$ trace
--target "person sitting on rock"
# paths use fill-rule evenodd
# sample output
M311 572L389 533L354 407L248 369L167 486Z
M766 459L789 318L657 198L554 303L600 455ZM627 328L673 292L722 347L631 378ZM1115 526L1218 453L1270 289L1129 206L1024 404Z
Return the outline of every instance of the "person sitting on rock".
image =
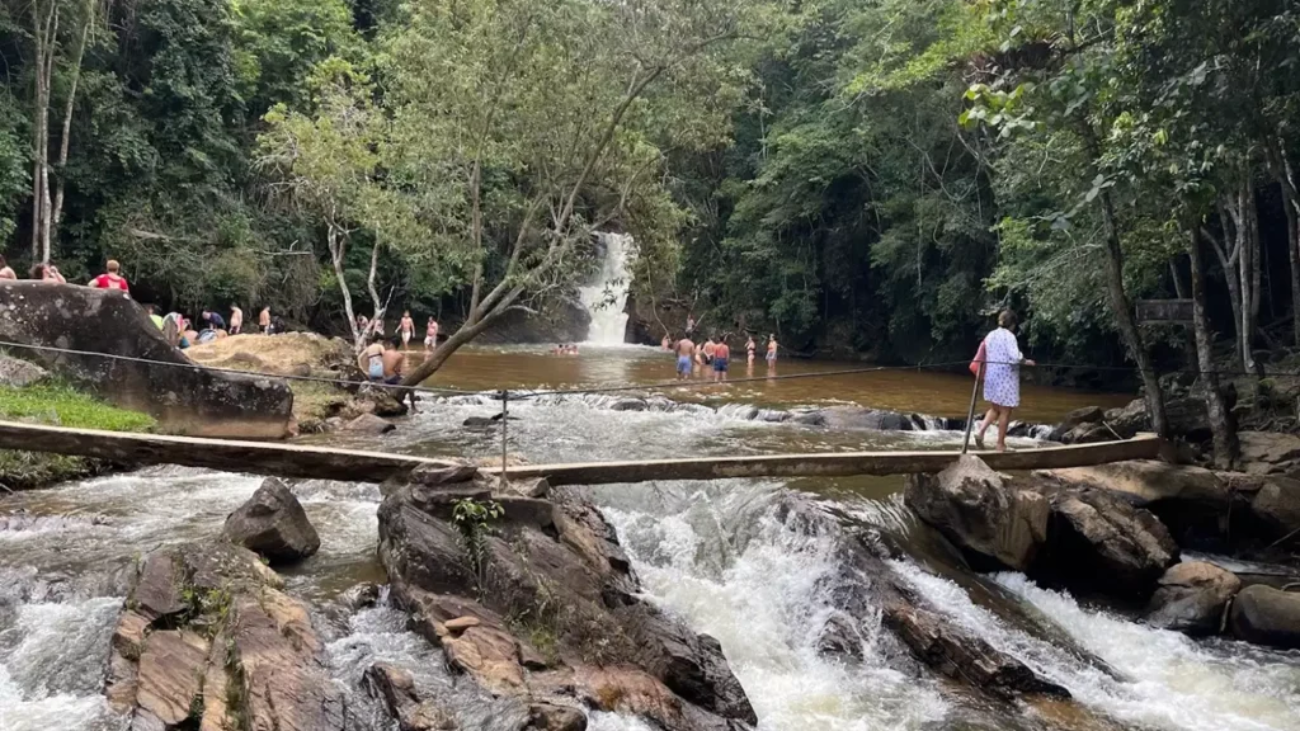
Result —
M91 280L89 286L102 289L114 289L129 293L129 285L126 279L120 273L120 265L118 261L110 259L106 264L106 272Z
M163 317L157 314L157 310L154 304L145 304L145 310L150 319L159 330L164 330L165 323Z

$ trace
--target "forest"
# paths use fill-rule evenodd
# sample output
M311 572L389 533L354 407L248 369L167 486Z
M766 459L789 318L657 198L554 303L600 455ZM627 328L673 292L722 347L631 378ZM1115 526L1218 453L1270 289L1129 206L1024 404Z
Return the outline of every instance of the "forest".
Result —
M296 323L341 333L356 314L406 308L445 319L454 335L416 374L422 378L511 310L541 311L572 292L594 267L593 232L623 230L638 242L633 297L689 308L708 327L776 333L792 352L913 363L967 358L998 308L1018 310L1027 346L1042 359L1134 366L1150 393L1161 368L1229 361L1246 373L1300 336L1300 8L1280 0L555 0L4 0L0 5L0 242L16 270L53 260L73 282L95 275L106 258L119 259L139 298L176 308L270 305ZM1197 302L1194 327L1140 325L1134 300L1177 297Z

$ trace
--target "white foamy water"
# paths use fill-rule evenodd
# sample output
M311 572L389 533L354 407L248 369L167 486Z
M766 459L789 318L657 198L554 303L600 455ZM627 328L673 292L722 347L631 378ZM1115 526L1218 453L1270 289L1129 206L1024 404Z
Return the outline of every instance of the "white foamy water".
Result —
M600 270L589 286L579 287L579 299L591 318L586 342L595 345L620 345L624 344L628 316L625 312L631 281L629 268L634 253L632 237L626 234L602 233L598 235L605 248L605 253Z
M834 568L827 543L793 532L766 515L741 531L750 537L738 539L722 529L725 524L737 525L736 507L751 497L734 490L728 497L714 498L702 492L692 496L685 511L664 515L606 508L606 514L617 528L649 598L699 631L716 637L757 712L764 731L874 731L882 729L916 729L945 718L946 706L933 683L912 678L888 667L875 646L876 635L864 639L865 662L855 668L820 656L816 649L819 633L831 611L817 586ZM640 731L637 727L609 725L597 729Z
M1122 678L1117 679L1060 648L1007 625L989 611L974 604L961 588L906 561L894 564L900 573L937 607L995 647L1021 660L1041 675L1067 687L1078 701L1120 721L1163 731L1295 731L1300 729L1300 653L1273 652L1234 643L1223 652L1174 632L1153 629L1103 612L1083 608L1069 595L1039 588L1021 574L1002 574L995 577L1001 585L1030 603L1063 629L1084 648L1114 668Z

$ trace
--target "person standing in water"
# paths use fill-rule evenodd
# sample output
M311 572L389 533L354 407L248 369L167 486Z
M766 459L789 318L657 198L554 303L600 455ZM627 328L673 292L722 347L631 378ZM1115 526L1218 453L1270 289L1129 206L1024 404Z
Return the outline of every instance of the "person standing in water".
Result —
M766 351L766 361L769 368L774 368L777 360L779 346L774 334L770 333Z
M711 366L716 352L716 344L713 337L711 336L707 338L705 343L702 348L703 357L702 364L706 366Z
M726 342L726 335L719 337L714 351L713 360L713 364L714 380L718 382L726 381L729 364L730 349Z
M358 355L358 366L367 376L371 382L381 382L384 378L384 349L381 337L376 334L371 334L367 347Z
M409 310L405 310L402 317L399 322L399 332L401 339L402 347L409 350L409 344L414 335L414 322Z
M267 335L271 335L272 321L271 308L267 306L260 311L258 318L258 325L262 333Z
M228 331L230 335L239 335L242 329L243 310L233 303L231 306L231 313L229 321L229 329Z
M984 340L985 350L985 373L984 396L991 406L978 428L975 437L977 448L983 451L985 433L996 420L998 427L996 448L998 452L1006 452L1005 440L1013 410L1019 406L1020 396L1020 367L1024 365L1032 367L1036 365L1034 361L1026 359L1020 351L1014 330L1017 323L1016 315L1008 309L999 313L997 329L989 333Z
M694 356L696 355L696 346L688 337L684 336L676 345L677 361L676 372L679 380L688 380L692 373Z
M437 346L437 342L439 326L436 320L432 316L428 320L426 330L426 336L424 341L425 349L429 351L435 350Z
M747 360L747 366L752 369L755 361L756 353L756 344L751 334L749 335L746 342Z

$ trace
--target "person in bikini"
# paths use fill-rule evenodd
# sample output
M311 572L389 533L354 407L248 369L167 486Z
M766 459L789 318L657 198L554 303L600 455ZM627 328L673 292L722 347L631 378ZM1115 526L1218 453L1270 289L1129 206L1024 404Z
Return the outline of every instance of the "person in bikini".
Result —
M714 380L718 382L726 381L729 364L730 350L726 342L725 336L720 336L716 345L712 362L713 366Z
M381 382L384 378L384 349L381 336L371 334L368 346L358 355L358 366L371 382Z
M677 361L676 373L679 380L688 380L691 376L693 365L693 357L696 356L696 346L689 338L684 336L676 345Z
M409 310L405 310L399 322L399 332L403 348L409 348L409 344L414 335L414 322Z

